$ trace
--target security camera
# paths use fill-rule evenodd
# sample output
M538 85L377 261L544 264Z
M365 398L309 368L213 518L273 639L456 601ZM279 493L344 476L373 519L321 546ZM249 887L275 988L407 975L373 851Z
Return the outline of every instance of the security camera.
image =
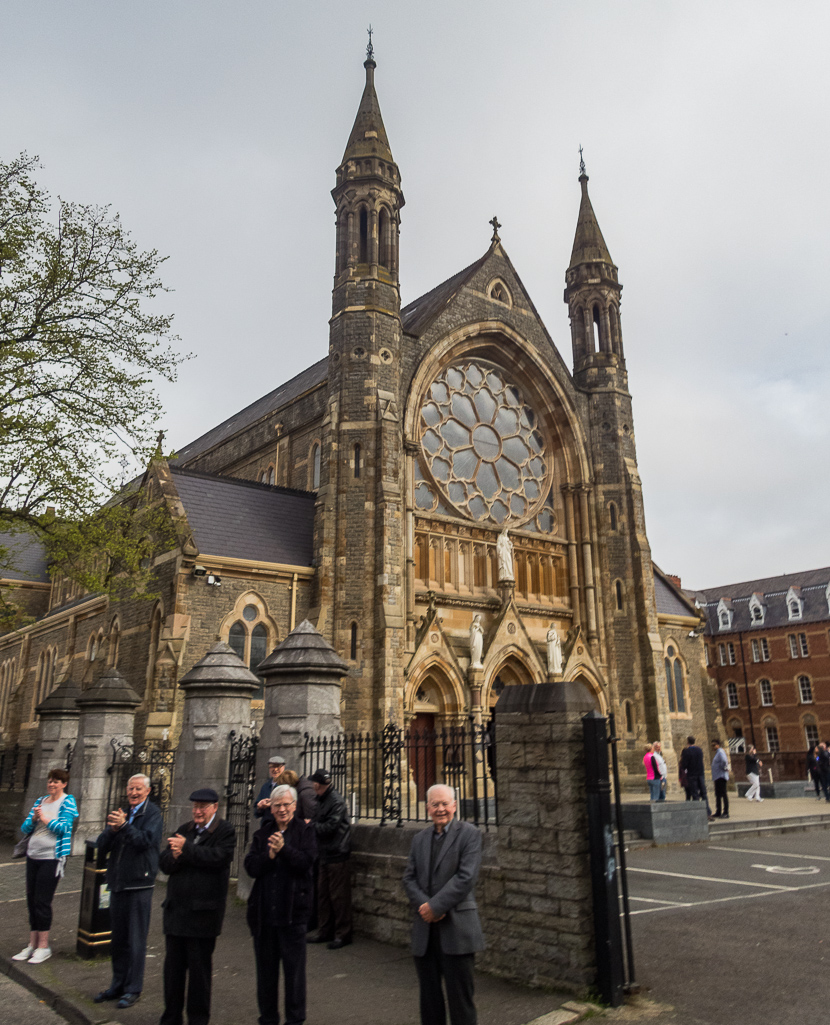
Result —
M200 577L205 576L207 572L205 567L197 564L193 567L192 575L196 577Z
M213 574L209 574L206 581L208 585L217 586L221 586L221 577Z

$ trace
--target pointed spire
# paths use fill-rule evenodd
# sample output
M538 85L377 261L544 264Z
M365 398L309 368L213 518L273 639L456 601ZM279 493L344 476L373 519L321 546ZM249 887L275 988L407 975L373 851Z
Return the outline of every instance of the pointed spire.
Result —
M603 262L614 265L598 224L588 193L587 184L589 179L586 172L581 145L580 147L580 172L579 179L582 195L575 236L569 267L574 267L582 263Z
M349 159L374 156L389 162L394 162L382 118L379 104L374 85L374 73L376 65L369 26L370 41L367 47L367 58L363 64L366 71L366 83L354 124L343 157L343 164Z

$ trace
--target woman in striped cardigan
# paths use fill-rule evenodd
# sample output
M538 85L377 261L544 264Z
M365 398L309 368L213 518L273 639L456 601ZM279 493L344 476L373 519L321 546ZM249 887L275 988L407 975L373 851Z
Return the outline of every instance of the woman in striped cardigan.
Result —
M30 837L27 851L26 868L27 898L31 933L28 945L12 958L32 964L40 964L51 956L49 936L52 920L52 901L59 879L63 875L65 860L70 853L72 832L78 810L74 797L66 792L69 781L69 773L61 768L49 771L47 782L47 795L37 800L20 829Z

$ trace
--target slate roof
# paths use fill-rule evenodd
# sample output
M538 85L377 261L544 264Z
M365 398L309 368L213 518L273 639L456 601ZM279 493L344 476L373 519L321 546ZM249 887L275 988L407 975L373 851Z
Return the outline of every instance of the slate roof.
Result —
M8 549L7 565L0 567L0 576L5 579L35 582L50 582L46 549L42 542L27 532L0 532L0 548Z
M171 466L171 473L199 551L211 555L299 566L311 566L313 558L313 525L315 496L310 493L194 471Z
M658 569L654 566L655 603L658 615L691 616L696 616L697 612L691 599L686 598L669 583Z
M418 337L431 322L449 303L461 288L485 262L491 253L489 249L482 257L466 268L458 272L402 309L401 316L404 332Z
M181 465L201 454L218 444L225 441L269 413L277 410L306 392L320 385L326 380L328 372L328 358L327 356L290 380L265 395L192 442L177 450L176 461Z
M707 618L707 634L714 635L720 634L717 612L719 601L723 598L730 602L733 613L731 629L722 633L742 631L757 631L767 628L782 626L797 628L799 623L821 622L830 619L830 610L826 594L830 575L830 567L765 578L696 591L695 595ZM790 621L786 604L786 597L790 587L799 588L803 603L801 619ZM765 607L764 624L751 622L749 606L753 593L758 593Z
M579 179L582 193L580 207L569 269L582 263L601 262L613 265L612 260L591 204L587 188L588 176L583 173Z

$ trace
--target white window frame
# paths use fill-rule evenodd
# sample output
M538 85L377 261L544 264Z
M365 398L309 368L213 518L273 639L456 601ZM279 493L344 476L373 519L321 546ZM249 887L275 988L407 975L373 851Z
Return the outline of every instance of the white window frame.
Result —
M726 649L724 643L719 643L718 646L719 660L719 664L724 667L727 663L726 658Z
M788 641L790 652L790 658L795 659L799 657L798 650L797 639L795 634L788 634Z
M724 599L721 599L718 604L717 611L719 627L721 631L726 630L730 630L732 626L733 613L731 608L727 605Z
M758 639L761 647L762 661L766 662L770 661L770 651L768 641L766 637Z
M761 706L766 707L773 706L774 703L772 683L769 679L766 678L759 680L759 689L761 701Z
M802 619L803 609L803 601L791 586L786 597L786 601L788 612L788 619L791 621Z
M803 726L805 734L806 745L808 749L813 746L819 743L819 737L820 737L817 724L813 723L805 723ZM815 736L811 737L809 732L810 730L815 731Z
M730 680L726 685L727 707L731 709L738 708L739 706L738 691L737 684Z
M809 658L809 649L806 632L801 632L797 635L799 644L800 654L802 658Z
M727 642L727 650L729 665L735 665L737 660L736 655L735 647L733 642Z
M760 648L759 643L757 639L751 639L751 646L752 660L755 664L761 661L760 654Z
M769 724L764 726L765 736L768 752L773 753L781 751L779 738L777 724ZM772 744L771 741L770 731L773 731L774 736Z
M754 593L749 601L750 622L752 626L763 625L765 617L765 606Z
M797 681L800 704L813 704L814 702L812 687L809 677L805 675L800 675ZM807 697L805 697L805 683L806 687Z

